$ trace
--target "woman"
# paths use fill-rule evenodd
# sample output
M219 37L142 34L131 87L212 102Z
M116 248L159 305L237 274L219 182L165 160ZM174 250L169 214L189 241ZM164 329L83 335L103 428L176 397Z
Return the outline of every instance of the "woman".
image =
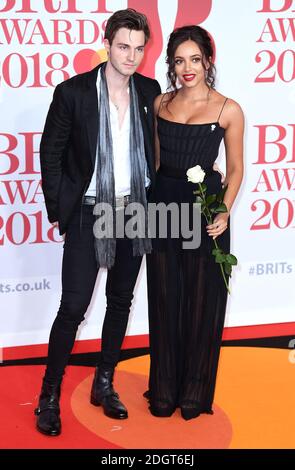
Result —
M229 254L230 235L229 230L229 215L241 184L243 172L243 114L239 104L215 91L215 68L212 61L213 51L211 39L205 30L198 26L187 26L176 29L170 36L167 49L168 77L172 91L159 96L155 99L155 108L157 135L157 181L151 202L178 203L190 203L191 208L196 196L192 192L198 188L187 181L186 170L198 164L207 172L204 182L207 186L207 194L220 192L222 186L220 173L212 170L220 145L223 138L226 154L226 178L225 183L228 187L223 200L229 211L217 215L212 224L207 226L202 217L200 247L195 249L184 249L180 239L176 240L169 236L165 239L155 238L152 254L147 256L151 360L149 390L145 395L149 400L151 413L156 416L170 416L178 406L184 419L191 419L202 413L213 413L212 408L221 340L226 308L227 292L220 270L212 254L213 240L218 237L218 245Z

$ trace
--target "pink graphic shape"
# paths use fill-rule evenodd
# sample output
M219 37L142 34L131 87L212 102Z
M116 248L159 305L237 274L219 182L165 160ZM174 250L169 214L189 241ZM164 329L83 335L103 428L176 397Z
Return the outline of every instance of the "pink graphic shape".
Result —
M174 29L182 26L195 24L197 25L205 21L209 15L212 7L212 0L178 0L178 9L175 22Z
M162 30L159 17L158 10L158 0L141 0L140 2L137 0L128 0L128 7L134 9L143 13L147 16L149 22L151 33L151 37L145 49L145 57L143 61L138 70L141 73L152 78L156 77L155 76L155 64L160 55L162 51L163 45Z

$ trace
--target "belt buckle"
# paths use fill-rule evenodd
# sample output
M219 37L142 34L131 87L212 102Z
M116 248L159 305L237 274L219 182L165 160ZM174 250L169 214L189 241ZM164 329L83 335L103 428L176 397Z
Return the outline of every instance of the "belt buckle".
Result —
M87 205L95 205L96 199L94 196L84 196L83 203Z
M124 209L125 205L125 203L124 196L120 196L122 197L116 197L115 200L115 205L116 207L115 206L116 211L119 210Z
M115 198L115 202L116 210L124 209L129 203L130 199L130 196L128 195L124 195L126 196L120 196Z

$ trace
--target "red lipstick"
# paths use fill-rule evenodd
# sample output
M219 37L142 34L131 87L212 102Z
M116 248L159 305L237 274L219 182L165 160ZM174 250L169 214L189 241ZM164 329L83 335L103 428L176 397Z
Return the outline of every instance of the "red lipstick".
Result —
M187 81L192 81L195 77L197 75L193 74L184 74L183 77L184 80Z

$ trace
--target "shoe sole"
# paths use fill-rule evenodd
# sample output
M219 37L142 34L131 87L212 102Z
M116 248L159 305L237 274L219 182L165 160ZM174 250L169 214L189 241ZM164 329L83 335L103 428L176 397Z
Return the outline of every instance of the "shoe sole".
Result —
M38 427L38 425L36 425L36 429L42 434L48 436L53 437L57 436L61 434L61 429L60 431L48 432L45 431Z

